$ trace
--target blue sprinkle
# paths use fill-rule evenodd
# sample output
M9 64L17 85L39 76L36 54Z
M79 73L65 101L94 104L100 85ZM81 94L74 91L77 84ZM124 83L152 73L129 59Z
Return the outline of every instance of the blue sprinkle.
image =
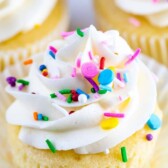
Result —
M129 82L128 81L128 77L127 73L124 73L123 76L125 83Z
M154 114L152 114L150 118L147 122L147 126L148 125L150 129L155 130L161 127L161 120L158 118L159 117Z
M111 92L112 90L112 88L107 85L100 85L100 87L102 90L106 90Z
M43 63L41 66L40 64L39 70L42 71L45 69L47 69L47 68Z
M88 94L80 89L78 89L75 91L79 94L85 94L87 97L88 100L90 97Z
M111 83L114 79L114 75L113 71L109 69L106 69L101 72L100 73L98 77L98 79L99 83L103 85L107 85Z
M42 120L43 119L43 115L42 114L38 114L38 120Z
M55 54L51 51L49 51L49 55L54 59L55 59Z

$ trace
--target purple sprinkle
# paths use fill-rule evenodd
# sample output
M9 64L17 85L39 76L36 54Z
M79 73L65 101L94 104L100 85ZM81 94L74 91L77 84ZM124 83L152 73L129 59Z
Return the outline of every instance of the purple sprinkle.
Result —
M122 81L121 76L121 74L119 73L115 74L117 75L117 79L121 81Z
M22 89L26 86L22 84L22 86L21 84L18 88L19 91L24 90Z
M7 77L6 80L8 83L9 85L10 83L11 87L15 87L16 83L16 78L11 76L12 77Z
M151 134L147 134L146 137L147 140L150 141L153 139L153 135Z
M85 77L93 87L97 93L98 90L99 92L99 87L98 86L94 81L93 79Z
M49 49L54 52L55 55L57 51L57 49L52 46L50 46Z

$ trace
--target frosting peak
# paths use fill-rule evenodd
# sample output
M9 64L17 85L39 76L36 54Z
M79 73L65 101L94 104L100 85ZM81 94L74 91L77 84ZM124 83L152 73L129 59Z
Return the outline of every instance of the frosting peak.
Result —
M49 139L58 150L68 150L72 149L81 154L94 153L102 152L116 145L143 127L150 116L154 111L156 100L156 89L154 81L151 74L142 62L136 57L139 55L140 49L133 52L125 41L120 37L118 32L113 30L104 33L96 30L93 26L83 30L78 29L62 40L53 42L49 46L46 52L38 55L33 58L33 64L28 77L24 79L17 79L16 86L12 85L7 87L8 92L17 98L14 104L7 110L7 121L12 124L21 126L19 137L21 141L25 143L40 149L49 149L45 141ZM25 86L22 91L18 90L18 82Z

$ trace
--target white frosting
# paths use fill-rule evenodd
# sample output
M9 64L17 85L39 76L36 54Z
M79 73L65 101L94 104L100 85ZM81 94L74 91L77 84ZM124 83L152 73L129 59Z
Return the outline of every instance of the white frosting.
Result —
M150 116L154 111L156 100L156 87L151 73L143 63L137 59L123 68L116 68L116 71L127 72L129 80L122 89L114 82L112 92L109 92L104 95L98 95L89 92L91 86L85 78L80 74L80 68L77 69L77 77L71 77L72 70L75 65L76 59L80 57L82 64L86 62L95 62L96 64L102 55L106 58L105 65L106 68L112 65L116 66L133 54L133 52L124 40L119 35L117 31L108 31L104 33L98 31L91 25L84 33L84 37L81 37L75 33L68 37L63 41L57 41L50 44L58 49L55 60L47 53L36 56L29 75L26 80L30 81L30 84L25 91L18 91L17 87L11 88L9 85L6 90L15 97L17 98L13 105L8 109L6 118L9 123L21 126L21 130L18 138L23 142L39 149L49 149L45 141L48 138L58 150L68 150L72 149L81 154L104 152L118 144L143 127ZM73 89L80 88L89 94L90 98L86 101L69 103L62 101L57 98L51 99L49 94L64 88ZM132 99L123 112L126 116L119 120L119 125L113 129L107 130L103 130L100 126L100 122L102 121L104 112L119 111L119 104L129 97ZM35 111L49 117L49 121L35 121L33 118L33 112ZM42 75L38 68L40 64L44 64L48 67L49 75L48 79ZM93 59L91 61L88 55L88 51L94 53ZM59 78L55 79L49 78L52 76L59 75ZM68 112L72 110L76 111L69 116ZM31 94L31 92L35 92L37 94ZM121 95L122 100L118 99ZM119 55L115 55L116 51Z
M116 4L123 10L129 13L133 13L132 14L144 16L146 18L154 25L159 27L163 27L168 26L168 1L164 0L159 0L158 2L154 2L151 0L126 0L128 1L122 0L115 0Z
M48 1L44 0L1 0L0 3L0 42L7 40L12 37L21 32L27 31L32 29L35 25L39 25L43 23L44 21L48 16L54 7L57 1L58 0L52 0Z

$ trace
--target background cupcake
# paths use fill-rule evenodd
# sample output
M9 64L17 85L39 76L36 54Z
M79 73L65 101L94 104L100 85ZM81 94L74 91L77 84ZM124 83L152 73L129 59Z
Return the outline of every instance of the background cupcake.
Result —
M33 54L44 50L47 43L50 41L60 37L60 32L66 30L68 25L68 16L66 4L64 0L52 0L48 1L44 0L29 0L31 1L23 0L17 0L19 1L11 0L12 1L5 0L1 0L0 3L0 82L1 80L0 87L0 91L2 98L0 104L0 111L4 111L4 109L11 101L4 91L5 83L6 81L5 76L16 75L21 76L25 76L26 72L28 66L23 66L23 61L27 60L29 56ZM28 61L31 63L31 60Z
M168 66L168 21L167 17L168 15L168 2L165 0L156 1L148 0L144 1L140 0L109 0L105 1L101 0L95 0L95 6L96 12L97 22L100 28L104 30L111 29L111 28L118 29L122 35L128 42L133 49L140 47L143 53L147 55L151 56L158 60L159 62L163 63Z

